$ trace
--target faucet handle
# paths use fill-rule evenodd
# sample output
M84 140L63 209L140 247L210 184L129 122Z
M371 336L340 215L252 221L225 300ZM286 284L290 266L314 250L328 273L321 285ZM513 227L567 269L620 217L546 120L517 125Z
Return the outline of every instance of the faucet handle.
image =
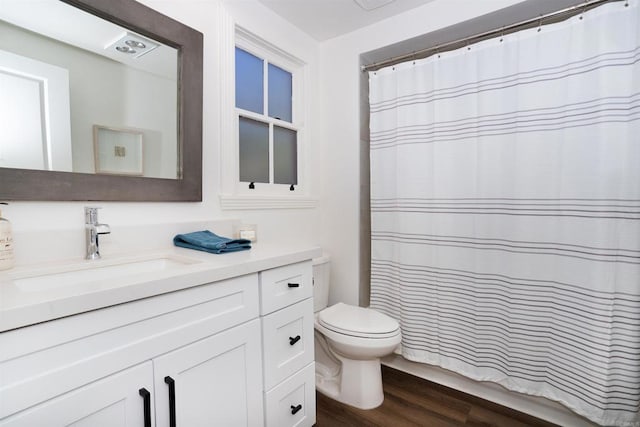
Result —
M85 216L85 224L97 224L98 222L98 209L101 209L101 207L86 207L84 208Z

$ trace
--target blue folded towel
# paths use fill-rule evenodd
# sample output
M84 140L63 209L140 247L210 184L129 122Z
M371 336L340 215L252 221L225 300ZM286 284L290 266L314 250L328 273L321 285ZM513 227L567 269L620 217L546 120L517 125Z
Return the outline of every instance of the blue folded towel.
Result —
M251 249L251 241L246 239L232 239L219 236L207 230L176 235L173 240L175 246L218 254L246 250Z

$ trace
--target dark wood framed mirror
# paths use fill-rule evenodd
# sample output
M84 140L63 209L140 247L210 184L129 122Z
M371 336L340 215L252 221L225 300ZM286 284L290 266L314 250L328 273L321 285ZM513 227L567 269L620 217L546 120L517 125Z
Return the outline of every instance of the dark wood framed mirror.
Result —
M176 120L177 148L171 161L176 163L175 179L150 176L130 176L119 174L82 173L7 167L0 167L0 200L67 201L202 201L202 162L203 34L134 0L58 0L64 3L120 26L137 34L177 50L177 95L175 99L177 103Z

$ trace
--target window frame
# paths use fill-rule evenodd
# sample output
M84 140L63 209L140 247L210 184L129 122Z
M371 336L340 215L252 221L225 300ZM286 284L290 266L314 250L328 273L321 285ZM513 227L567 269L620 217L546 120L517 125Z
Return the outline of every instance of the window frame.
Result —
M218 151L219 193L220 209L226 211L297 209L315 209L318 205L318 198L313 196L311 161L310 156L312 152L310 122L310 94L312 89L309 84L312 72L310 65L239 26L229 13L223 12L220 17L218 32L220 47L218 67L219 79L215 79L209 89L205 86L205 90L220 91L219 115L220 121L216 123L218 129L219 145ZM267 187L274 187L272 184L256 186L255 190L249 190L247 185L239 185L238 117L235 107L235 45L247 47L247 43L251 46L262 46L271 50L299 65L299 83L303 89L295 92L295 101L299 107L299 115L295 118L300 121L298 140L298 185L293 192L284 188L277 192L275 190L267 191ZM274 185L279 188L285 185ZM276 60L273 65L279 65Z
M239 154L237 155L234 194L239 195L254 195L258 196L272 195L285 196L289 194L299 195L306 194L305 163L305 148L306 142L304 124L305 126L304 95L304 63L278 48L262 40L243 30L236 28L236 34L234 48L234 59L236 47L241 49L263 60L263 88L264 92L263 107L263 114L235 107L235 59L233 64L234 80L233 90L234 94L234 105L235 151L239 153L239 117L258 121L269 125L269 183L262 183L256 182L253 189L249 188L249 182L240 181L239 174ZM293 192L289 189L291 184L274 184L274 150L273 131L274 125L297 132L297 183ZM270 63L292 74L292 121L290 122L270 117L268 109L268 67Z

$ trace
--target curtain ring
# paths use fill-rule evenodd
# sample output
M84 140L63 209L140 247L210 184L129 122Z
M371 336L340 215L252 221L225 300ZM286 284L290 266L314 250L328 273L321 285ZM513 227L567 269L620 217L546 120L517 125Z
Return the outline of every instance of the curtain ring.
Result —
M542 16L541 16L538 22L538 25L537 32L541 32L542 20Z
M500 40L498 41L503 42L504 36L504 27L502 27L500 38Z
M583 20L583 16L586 9L587 1L589 0L585 0L584 5L583 5L579 19L579 20Z

